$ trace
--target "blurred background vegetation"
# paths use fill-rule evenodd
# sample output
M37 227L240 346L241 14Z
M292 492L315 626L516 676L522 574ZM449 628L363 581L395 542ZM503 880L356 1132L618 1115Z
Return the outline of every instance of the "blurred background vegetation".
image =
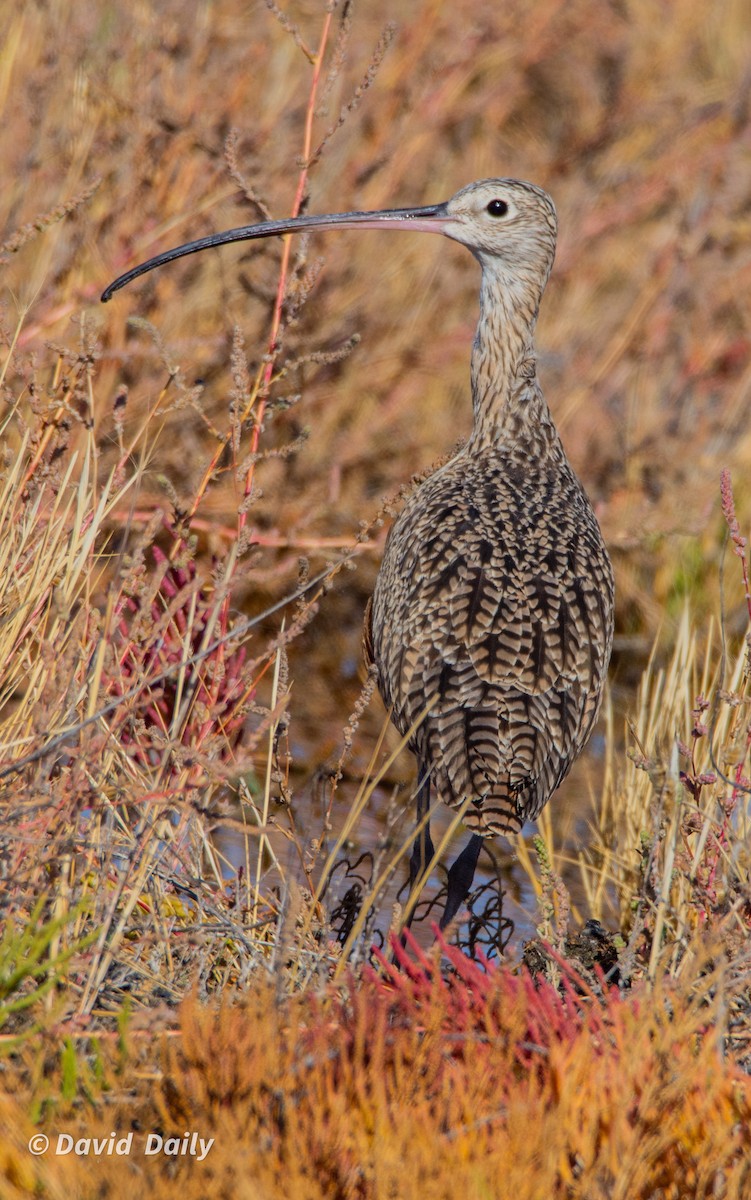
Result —
M160 512L188 546L189 570L171 586L229 587L221 626L260 613L349 552L355 555L285 647L280 693L272 698L272 670L262 670L245 695L282 706L288 756L275 797L298 794L300 821L352 739L343 733L362 688L360 625L399 488L449 453L469 428L468 357L477 311L478 268L464 250L438 239L353 233L296 240L282 269L284 304L276 311L282 243L224 247L155 272L100 307L101 288L128 266L181 241L270 215L416 204L447 198L471 179L506 174L530 179L550 190L559 209L561 244L538 326L542 381L571 458L594 503L617 569L617 633L611 676L616 740L656 636L659 663L669 658L687 597L699 643L718 614L725 527L720 511L719 470L731 468L741 526L749 524L751 213L749 14L743 0L722 0L699 14L692 0L496 3L343 5L213 2L70 6L52 1L7 8L0 66L4 169L0 192L6 453L12 457L30 435L33 480L59 488L66 456L86 439L100 481L112 471L136 484L97 518L97 546L128 556ZM377 697L366 707L347 770L360 778L386 719ZM724 576L725 631L740 636L747 620L739 571ZM567 795L600 792L603 739L593 739L593 755L576 768ZM410 784L414 765L403 753L386 780ZM107 567L102 576L88 598L94 612L106 608ZM582 806L558 803L557 819L567 829ZM267 773L267 744L254 763L252 743L243 766ZM270 646L282 627L278 613L260 627ZM249 714L246 725L258 733L267 717ZM54 601L54 570L44 603Z
M445 198L472 179L507 174L530 179L551 190L560 213L560 247L539 327L542 379L571 458L592 496L617 568L618 616L613 686L630 688L659 627L666 645L687 593L698 615L718 611L719 470L733 468L741 517L749 512L750 292L749 16L743 0L722 0L700 14L689 0L665 3L539 0L533 5L416 3L408 10L388 0L376 6L345 5L336 12L313 123L314 148L350 106L308 174L305 199L311 212L425 203ZM280 246L227 247L160 271L99 308L99 289L122 269L174 243L259 217L227 167L226 138L235 131L234 160L248 188L278 217L289 213L295 196L312 65L322 28L322 6L301 1L289 9L301 46L268 5L235 2L113 5L99 0L89 5L27 4L7 10L0 80L5 171L0 191L0 221L6 236L102 180L87 203L12 254L4 267L4 322L10 338L19 308L27 313L16 348L34 351L25 372L42 396L57 344L78 346L77 321L96 342L95 428L104 453L111 436L114 397L127 384L127 422L138 421L174 366L185 389L201 382L199 401L168 414L154 433L137 507L144 513L165 502L164 479L189 508L228 408L233 326L241 328L252 371L266 350ZM318 569L332 557L331 538L346 544L399 486L450 450L469 428L468 353L476 316L477 267L463 249L432 239L364 233L317 238L291 253L307 256L295 273L277 363L288 368L271 390L272 401L297 401L264 431L264 446L293 449L260 465L250 522L266 538L253 569L253 593L275 598L294 580L300 552ZM378 566L383 530L332 593L292 654L296 690L292 733L319 762L338 749L341 726L358 693L360 617ZM206 557L226 555L236 523L237 493L231 471L210 487L198 523ZM135 315L155 322L165 347L163 358L146 331L127 323ZM360 344L343 361L325 361L357 334ZM736 592L727 597L728 621L738 630ZM365 96L375 51L383 60Z
M0 45L0 837L0 1043L23 1099L0 1104L5 1195L67 1195L63 1176L87 1164L28 1165L24 1122L57 1115L85 1129L105 1092L165 1128L238 1122L223 1151L221 1176L234 1196L263 1176L268 1195L338 1196L442 1195L461 1148L462 1194L486 1196L504 1161L517 1163L534 1196L748 1196L742 1144L748 1130L748 1096L739 1081L749 1047L748 607L738 549L751 520L751 14L745 0L572 0L343 3L138 0L4 4ZM267 216L413 205L445 199L471 180L509 174L548 188L559 210L560 246L539 322L540 376L569 455L593 500L615 563L618 613L610 698L590 748L544 814L539 865L522 838L502 880L554 947L544 969L560 984L573 884L574 915L617 925L620 980L677 983L641 1020L637 1000L595 997L591 974L561 997L501 971L485 977L453 951L451 988L423 961L413 976L369 976L353 1024L331 1004L371 903L391 918L388 860L408 841L414 768L362 674L359 632L389 523L405 486L451 452L470 427L468 354L477 316L478 267L464 249L439 239L366 232L224 247L153 272L101 307L101 289L128 267L178 243ZM184 1006L180 1050L156 1062L155 1028L175 1029L175 1006L195 984L199 997L239 989L252 1019ZM392 1139L405 1076L428 1060L431 1083L401 1141ZM321 906L323 865L373 851L358 888L337 882ZM310 1044L328 1048L313 1061L309 1127L288 1126ZM473 1075L473 1040L514 1051L485 1077ZM203 1061L203 1042L216 1046L222 1085L189 1107L217 1064ZM372 1065L362 1053L373 1004L383 1015ZM731 473L738 529L728 549L732 496L721 509L720 472ZM543 1108L551 1120L540 1156L527 1132ZM445 1055L446 1035L465 1020L467 1054ZM564 1079L597 1082L577 1107L560 1087ZM677 1100L661 1074L681 1047ZM335 974L327 1002L296 995ZM628 1065L630 1106L612 1083ZM407 1183L402 1163L412 1146L420 1167ZM237 1188L237 1146L253 1167ZM76 1195L105 1194L82 1175ZM274 1090L264 1053L282 1064ZM462 1115L441 1106L461 1093Z

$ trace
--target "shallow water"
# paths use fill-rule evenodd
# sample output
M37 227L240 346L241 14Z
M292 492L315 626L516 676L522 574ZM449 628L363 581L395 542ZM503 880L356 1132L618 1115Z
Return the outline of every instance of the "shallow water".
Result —
M299 844L307 848L313 839L323 839L323 850L316 863L315 881L347 818L374 749L388 726L379 763L399 742L379 699L375 696L362 715L332 806L330 828L326 831L324 806L330 793L330 783L316 784L340 758L343 732L355 707L363 678L361 641L362 615L377 564L370 564L371 572L355 572L344 587L329 594L315 621L290 648L290 706L289 747L294 773L291 778L292 806ZM360 856L384 854L381 868L405 841L411 842L415 819L413 755L404 750L391 765L387 782L375 788L348 844L341 849L326 899L329 915L353 886L366 895L370 889L370 864ZM580 758L548 804L556 855L555 864L571 897L573 930L595 915L616 930L616 912L591 913L575 856L592 841L589 827L602 793L605 749L604 724L602 717ZM474 891L486 889L479 903L498 898L500 880L503 916L514 924L508 951L513 955L536 931L540 916L535 888L508 840L490 838L479 860ZM611 700L618 715L627 710L643 661L643 648L615 646L611 668ZM378 902L376 933L386 934L396 902L407 900L408 850ZM469 836L461 827L444 853L441 864L423 894L428 903L436 897L448 868ZM245 836L232 829L219 829L214 840L236 870L245 863ZM286 877L303 879L298 850L279 832L271 840ZM411 929L423 946L433 942L432 924L443 910L440 902L428 912L421 902ZM435 846L455 814L440 807L430 826ZM530 822L522 832L536 865L531 840L538 828ZM279 806L274 815L282 828L288 828L287 814ZM255 863L255 838L249 848L250 862ZM614 728L623 728L622 716L615 716ZM267 882L272 888L278 881L270 871ZM462 935L468 936L473 928L465 924ZM399 813L403 822L391 828Z
M343 910L371 891L374 878L394 856L404 841L411 841L416 808L408 786L378 786L373 791L353 833L337 853L325 899L333 927L342 926L342 941L348 926ZM494 956L503 945L511 956L520 953L523 943L535 934L540 915L534 885L508 841L490 838L479 860L473 891L473 921L464 912L459 936L462 943L476 939L483 950ZM587 827L603 778L603 735L595 733L582 757L550 801L561 876L572 900L572 926L577 927L591 916L575 855L589 839ZM302 779L295 781L293 809L300 844L308 846L313 838L323 840L316 879L343 826L358 790L358 780L345 778L339 785L331 810L330 831L324 833L325 813L319 789ZM445 871L469 837L462 827L455 833L423 893L411 930L421 945L428 946L433 942L432 925L442 912ZM397 903L404 903L407 897L408 851L392 874L379 899L372 934L376 943L384 940ZM218 828L213 839L226 861L228 874L246 864L246 838L235 828ZM279 832L271 834L271 842L286 877L303 878L296 847ZM431 833L436 847L455 815L441 806L431 821ZM534 859L530 841L537 831L536 823L528 823L522 832ZM248 848L250 861L255 863L256 841L253 837ZM278 814L279 825L287 825L283 813Z

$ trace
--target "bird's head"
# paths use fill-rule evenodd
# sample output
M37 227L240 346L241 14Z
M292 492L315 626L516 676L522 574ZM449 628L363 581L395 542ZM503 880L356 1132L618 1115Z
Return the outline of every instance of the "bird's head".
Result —
M445 204L443 234L468 247L485 267L492 267L492 260L498 260L511 272L521 267L534 270L546 279L552 265L556 245L557 221L555 208L548 194L533 184L512 179L499 178L481 181L465 187Z
M539 285L540 295L552 266L555 248L557 222L554 206L548 195L535 185L511 179L491 179L469 185L445 202L424 207L303 216L251 225L208 236L165 252L125 273L105 290L101 299L106 300L119 288L144 273L182 256L230 242L250 240L314 229L373 229L396 228L409 231L440 233L468 247L481 263L485 272L513 288L518 283Z

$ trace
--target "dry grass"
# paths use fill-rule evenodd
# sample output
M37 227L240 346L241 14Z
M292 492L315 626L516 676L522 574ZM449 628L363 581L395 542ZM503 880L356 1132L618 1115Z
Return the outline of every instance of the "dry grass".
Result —
M272 5L183 7L52 3L9 16L0 61L3 142L0 350L0 856L3 871L0 1012L8 1094L0 1106L2 1195L115 1195L134 1162L32 1161L23 1149L31 1122L90 1134L134 1121L168 1131L195 1122L218 1146L208 1163L149 1163L149 1193L370 1197L467 1194L563 1197L745 1196L750 1186L741 1147L748 1136L749 934L747 576L721 563L726 523L736 551L751 516L748 215L749 18L742 0L726 0L702 15L691 0L675 0L664 23L640 0L625 8L596 1L402 6L389 0L373 11L295 4L284 17ZM619 933L619 995L586 966L564 994L505 965L484 973L450 950L447 976L425 959L396 977L362 968L376 921L388 926L399 853L411 835L397 824L412 771L359 669L359 623L398 490L467 432L467 361L479 281L469 256L435 239L358 237L235 248L172 265L100 309L98 292L120 270L171 244L257 215L429 202L475 178L507 172L548 186L560 210L561 248L540 324L541 372L572 459L594 499L616 562L619 608L612 705L605 724L605 777L588 824L561 838L562 807L546 810L538 856L521 840L516 853L539 897L547 974L565 981L573 920L594 915ZM373 798L375 782L395 795L368 873L344 895L324 886ZM232 871L219 850L227 830L243 840L245 863ZM733 470L738 517L717 490L721 467ZM578 908L561 879L581 877Z
M34 1194L116 1195L148 1178L149 1196L305 1197L314 1200L394 1196L430 1200L455 1192L470 1198L548 1195L553 1200L678 1200L688 1196L720 1196L739 1200L748 1194L751 1091L748 1078L723 1057L722 973L703 955L700 989L660 984L651 996L597 999L573 976L562 996L551 986L500 970L487 974L447 948L457 974L445 979L429 959L386 980L375 974L318 996L281 999L271 983L257 980L242 1003L209 1010L192 1000L182 1007L179 1032L164 1039L159 1057L136 1029L122 1042L75 1040L56 1060L50 1053L43 1080L23 1058L10 1077L44 1104L43 1130L91 1138L134 1129L135 1152L130 1156L29 1161L24 1144L34 1128L10 1099L0 1117L11 1132L4 1144L4 1193L10 1197ZM215 1143L203 1164L192 1157L142 1159L147 1131L170 1137L194 1131Z

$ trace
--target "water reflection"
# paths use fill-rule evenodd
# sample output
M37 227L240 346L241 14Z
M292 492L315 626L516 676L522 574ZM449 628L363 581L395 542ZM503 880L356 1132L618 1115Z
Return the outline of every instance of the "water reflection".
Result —
M333 934L344 944L365 902L370 903L374 884L405 841L411 841L416 809L408 786L375 787L352 835L338 851L323 897ZM462 916L458 940L471 953L479 949L492 958L506 950L514 957L521 954L523 943L535 935L540 916L535 886L508 841L489 838L478 863L469 916ZM589 841L587 826L592 814L592 797L600 794L603 770L596 739L550 802L561 876L570 895L575 928L590 917L576 852ZM331 806L329 831L325 829L328 791L300 781L295 788L294 815L299 845L309 846L314 838L322 844L314 875L315 883L356 798L359 780L349 779L341 781ZM446 870L466 841L468 833L462 827L451 839L440 863L422 893L411 929L421 947L428 948L434 939L432 927L444 909ZM391 873L366 924L365 937L383 946L397 907L407 900L408 852ZM217 829L213 840L226 861L228 874L241 870L254 879L258 835L245 836L235 827ZM270 844L285 877L304 881L298 848L279 829L270 833ZM436 846L451 825L454 814L440 805L430 825ZM522 831L528 845L538 829L531 822Z

